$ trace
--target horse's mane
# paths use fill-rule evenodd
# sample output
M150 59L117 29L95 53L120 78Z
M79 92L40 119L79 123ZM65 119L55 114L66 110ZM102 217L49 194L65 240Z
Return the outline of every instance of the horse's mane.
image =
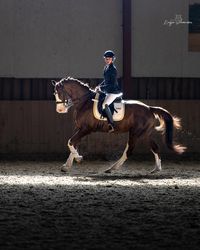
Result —
M83 87L88 89L89 91L94 92L95 92L89 85L88 83L85 83L79 80L69 76L69 77L61 79L59 83L63 85L63 84L71 81L78 84Z

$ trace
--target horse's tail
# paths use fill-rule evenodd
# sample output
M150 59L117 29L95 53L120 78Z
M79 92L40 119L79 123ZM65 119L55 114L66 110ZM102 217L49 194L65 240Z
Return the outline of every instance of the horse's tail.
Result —
M177 129L181 129L181 123L179 118L171 115L168 111L162 108L158 107L150 107L150 109L159 120L160 122L160 126L154 128L158 131L161 131L164 135L165 133L165 141L168 148L174 151L179 154L182 154L186 149L187 148L181 145L173 143L173 136L174 128Z

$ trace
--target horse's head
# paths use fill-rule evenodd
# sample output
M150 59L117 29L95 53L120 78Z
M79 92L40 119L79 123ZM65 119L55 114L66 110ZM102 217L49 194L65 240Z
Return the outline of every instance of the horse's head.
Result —
M54 86L54 93L56 100L57 107L56 108L57 112L62 113L66 113L71 106L75 105L75 106L83 102L89 98L90 94L94 92L94 91L89 88L88 84L84 84L84 83L76 79L69 77L68 78L64 78L60 81L59 82L51 81Z
M59 113L67 113L69 108L72 106L72 101L68 93L65 91L63 82L62 81L56 82L57 81L52 81L52 83L54 86L54 94L56 101L56 111Z

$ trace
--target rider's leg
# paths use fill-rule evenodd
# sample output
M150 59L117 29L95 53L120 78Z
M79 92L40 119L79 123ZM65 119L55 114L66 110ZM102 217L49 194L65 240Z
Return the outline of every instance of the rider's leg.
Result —
M104 109L106 113L107 118L109 126L109 132L113 132L114 130L114 124L112 114L108 105L106 103L105 108L106 109Z
M107 94L107 95L102 105L102 107L105 111L107 116L109 127L109 132L113 132L114 130L114 124L111 111L110 110L109 106L116 98L120 96L120 94Z
M109 95L108 93L102 105L102 108L105 109L105 106L107 103L108 107L117 97L121 96L121 92L120 94L114 94L110 93Z

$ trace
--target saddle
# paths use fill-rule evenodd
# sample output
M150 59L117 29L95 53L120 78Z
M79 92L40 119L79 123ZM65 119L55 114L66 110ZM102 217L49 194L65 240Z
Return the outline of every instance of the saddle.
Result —
M92 100L94 101L93 108L93 112L94 116L96 119L106 121L107 119L105 112L105 111L102 110L102 105L104 100L106 96L104 93L97 93L94 99ZM124 118L125 110L125 105L122 101L122 100L121 96L120 98L117 98L113 103L109 105L111 112L113 116L113 121L120 121Z

